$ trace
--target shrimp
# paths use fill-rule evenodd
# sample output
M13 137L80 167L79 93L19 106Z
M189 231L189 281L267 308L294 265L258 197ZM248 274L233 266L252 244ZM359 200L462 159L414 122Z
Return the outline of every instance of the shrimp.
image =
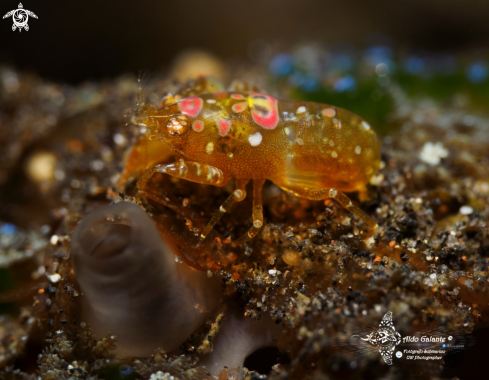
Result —
M360 117L344 109L330 105L301 101L279 100L246 83L235 81L228 90L213 78L199 78L188 83L176 94L167 96L159 109L142 102L131 120L146 131L146 138L141 140L143 144L150 140L163 141L182 160L167 164L157 164L146 170L136 184L143 195L150 179L157 172L202 184L224 186L233 177L236 181L236 189L223 203L200 234L199 244L203 241L219 220L236 203L246 199L246 184L253 179L253 192L252 225L246 234L234 241L234 245L241 245L256 236L263 225L262 189L266 180L270 180L282 189L297 196L312 200L333 199L366 223L372 229L378 224L343 193L362 189L379 168L380 160L380 141L370 125Z

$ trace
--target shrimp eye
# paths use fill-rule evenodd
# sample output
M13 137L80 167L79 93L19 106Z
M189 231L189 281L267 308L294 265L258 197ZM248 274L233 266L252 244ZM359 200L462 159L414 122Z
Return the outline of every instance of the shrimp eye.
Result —
M186 117L184 116L179 116L175 118L172 118L168 121L167 126L168 133L172 136L179 136L184 134L188 129L188 122Z

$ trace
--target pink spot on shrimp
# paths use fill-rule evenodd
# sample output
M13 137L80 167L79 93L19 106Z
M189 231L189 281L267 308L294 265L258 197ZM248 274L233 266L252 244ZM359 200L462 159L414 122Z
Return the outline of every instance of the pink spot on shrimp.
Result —
M226 119L218 119L217 122L217 124L220 136L226 136L230 129L231 125L231 121Z
M242 96L244 95L238 94L233 94L232 93L231 98L241 100L246 100L246 97Z
M247 109L248 105L247 102L239 102L241 103L237 103L232 106L232 110L236 113L239 113Z
M251 93L250 96L250 105L252 117L255 122L262 127L266 129L274 129L278 125L279 119L277 100L274 98L268 95L257 93Z
M336 115L336 111L332 108L326 108L322 110L321 113L325 116L332 118Z
M192 129L197 132L201 132L204 128L204 122L200 120L195 120L192 124Z
M195 117L199 114L202 109L203 105L203 101L201 98L197 97L190 97L184 99L178 103L179 110L184 114L185 114L191 117Z

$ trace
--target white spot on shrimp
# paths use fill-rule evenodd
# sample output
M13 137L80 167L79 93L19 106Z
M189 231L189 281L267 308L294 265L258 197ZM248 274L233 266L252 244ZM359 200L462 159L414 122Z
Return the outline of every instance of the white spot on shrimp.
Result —
M250 145L254 147L260 145L262 141L262 136L260 132L255 132L254 134L250 136L248 140L249 140Z
M218 174L217 170L214 167L210 166L209 165L208 170L207 181L210 182L216 174Z
M333 158L337 158L338 156L337 152L335 151L334 150L331 154L331 155Z
M356 146L355 148L355 152L357 155L361 154L362 148L360 146Z
M287 135L290 135L292 131L291 130L289 127L286 127L284 130Z
M296 143L302 146L303 144L304 146L304 142L303 139L298 137L297 139L296 137Z
M214 99L207 99L206 102L210 104L212 104L216 103L216 100Z
M362 121L361 125L363 126L365 130L370 130L371 128L369 124L365 121Z
M179 175L182 176L187 174L188 169L185 163L183 161L179 168Z
M332 147L335 145L333 140L329 140L329 145Z
M206 153L210 155L213 152L214 148L214 144L213 142L209 142L206 147Z
M296 111L297 113L297 114L306 112L306 108L305 106L302 106L298 107Z

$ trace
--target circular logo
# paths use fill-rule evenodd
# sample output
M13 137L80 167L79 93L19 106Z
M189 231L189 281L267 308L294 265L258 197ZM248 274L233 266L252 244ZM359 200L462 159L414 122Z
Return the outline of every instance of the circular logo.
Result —
M401 351L397 351L396 353L396 357L399 358L401 358L403 354L402 353Z
M449 335L448 340L452 340L453 338L454 337L450 336Z
M15 10L13 14L13 21L16 26L22 28L27 24L28 20L28 14L26 11L26 10L20 8L20 9Z
M24 9L22 4L20 2L18 5L18 9L13 10L9 12L3 16L4 20L7 17L12 16L13 21L12 30L14 31L18 29L20 32L23 28L27 31L30 29L27 23L30 15L35 18L38 18L34 13L28 10Z

